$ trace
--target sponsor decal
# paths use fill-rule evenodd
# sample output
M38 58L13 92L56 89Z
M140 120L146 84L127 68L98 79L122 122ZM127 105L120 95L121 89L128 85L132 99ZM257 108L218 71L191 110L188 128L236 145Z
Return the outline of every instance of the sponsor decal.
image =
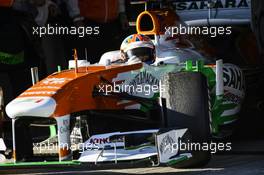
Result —
M224 96L225 101L227 101L231 102L235 104L240 104L240 103L242 100L240 96L233 94L227 91L225 91Z
M244 79L242 71L238 68L237 67L225 66L224 68L223 66L224 80L224 86L230 87L238 90L242 91L246 88L244 86Z
M208 0L203 0L205 1L192 1L178 2L174 2L173 4L176 10L182 11L185 10L199 10L208 9ZM214 4L213 8L249 8L250 1L248 0L216 0Z
M110 142L109 138L91 138L90 140L90 144L103 144L110 143Z
M61 134L67 133L70 129L70 124L68 119L64 119L62 122L63 125L59 128L60 135Z
M44 100L43 98L42 99L38 99L34 102L36 103L39 103Z
M141 94L144 96L153 96L155 92L156 93L164 91L164 87L160 87L160 90L159 87L159 79L158 79L150 73L145 70L141 72L140 72L128 83L129 87L129 89L126 89L126 91L128 90L130 94ZM135 89L136 90L131 91L130 92L130 88Z
M136 86L139 85L144 84L155 85L159 85L159 81L156 77L149 73L144 70L144 71L141 72L135 76L133 80L128 84L131 85Z
M170 145L173 145L176 141L171 137L170 136L168 133L162 140L160 145L159 150L161 154L166 154L167 152L171 152Z
M174 148L172 145L177 144L178 144L180 138L182 138L185 133L186 133L187 129L181 129L177 130L173 130L160 134L158 134L156 140L157 140L157 144L159 159L160 163L167 163L173 156L177 155L179 150Z

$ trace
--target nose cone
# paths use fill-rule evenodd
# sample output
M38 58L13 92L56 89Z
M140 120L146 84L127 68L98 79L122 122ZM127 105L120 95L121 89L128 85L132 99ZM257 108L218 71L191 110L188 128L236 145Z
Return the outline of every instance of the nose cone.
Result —
M6 111L7 115L11 118L14 118L24 116L28 116L45 117L49 117L54 113L56 106L56 101L51 97L19 97L10 102L6 107Z

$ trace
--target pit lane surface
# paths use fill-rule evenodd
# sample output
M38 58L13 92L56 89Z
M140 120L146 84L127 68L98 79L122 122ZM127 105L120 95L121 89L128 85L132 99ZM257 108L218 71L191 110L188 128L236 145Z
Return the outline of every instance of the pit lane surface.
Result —
M119 174L125 174L129 175L138 174L148 174L150 175L155 174L159 175L166 174L171 175L169 174L188 175L198 175L196 174L209 175L213 174L220 175L260 175L264 174L264 154L244 155L233 154L229 155L214 155L210 163L206 167L198 169L175 169L167 167L143 168L123 169L101 170L88 170L86 166L76 167L52 168L23 169L0 170L0 174L17 174L21 175L24 174L35 175L39 175L43 174L44 175L59 174L68 175L72 174L77 175L87 174L92 175L99 175L108 174L112 175Z

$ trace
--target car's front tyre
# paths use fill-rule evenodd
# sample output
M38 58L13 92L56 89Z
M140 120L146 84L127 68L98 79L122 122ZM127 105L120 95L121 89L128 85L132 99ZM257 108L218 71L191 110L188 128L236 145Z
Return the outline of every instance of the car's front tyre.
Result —
M170 73L165 76L162 80L161 84L165 86L165 91L160 93L162 98L166 99L167 115L167 127L178 127L182 128L184 127L188 128L192 138L191 142L200 144L207 143L210 141L211 134L210 129L210 124L209 97L208 93L207 80L205 76L200 73L188 72L180 72L176 73ZM189 168L200 167L207 164L211 157L210 151L206 150L199 150L193 151L191 149L192 157L186 161L173 165L173 167L178 168Z

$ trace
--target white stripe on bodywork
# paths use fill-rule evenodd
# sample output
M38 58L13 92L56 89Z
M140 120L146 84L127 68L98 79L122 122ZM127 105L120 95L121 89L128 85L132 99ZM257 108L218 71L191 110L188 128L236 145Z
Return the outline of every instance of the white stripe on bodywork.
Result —
M234 115L239 113L241 108L241 106L239 105L234 108L229 110L225 110L221 115L221 117L224 117Z
M135 105L126 106L125 109L140 109L141 105L139 104L133 104Z
M233 120L224 122L224 125L226 125L234 122L238 120L236 119Z

